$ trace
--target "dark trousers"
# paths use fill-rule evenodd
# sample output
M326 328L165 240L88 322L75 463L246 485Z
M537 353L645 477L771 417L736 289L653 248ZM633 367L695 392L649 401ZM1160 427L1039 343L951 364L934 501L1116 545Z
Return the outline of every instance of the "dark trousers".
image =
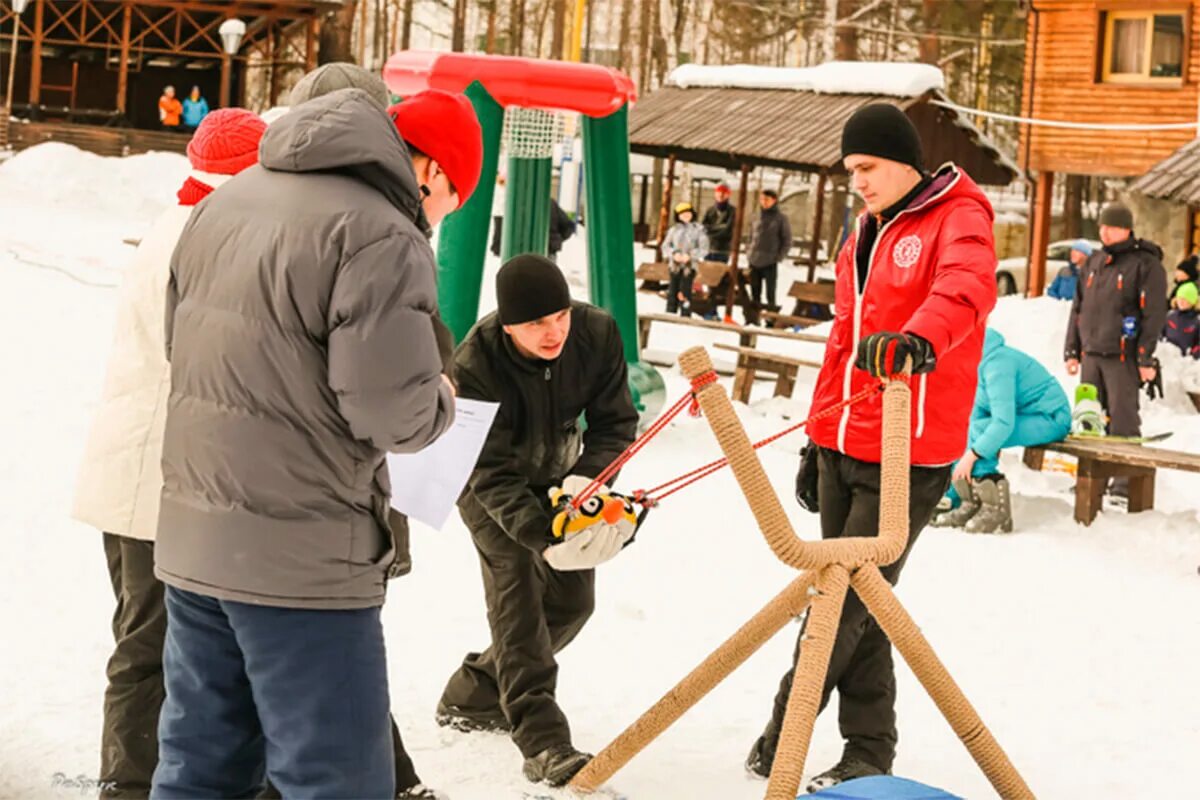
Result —
M344 610L289 609L236 603L168 587L165 598L169 621L163 658L166 694L159 723L159 756L151 796L155 798L254 798L267 776L284 798L357 798L385 800L395 794L392 741L389 729L387 671L379 608Z
M776 304L776 294L778 275L778 264L773 264L768 266L751 266L752 299L755 305L761 305L764 285L765 285L767 306L774 308Z
M458 671L450 678L442 697L442 704L485 714L500 709L513 728L512 738L527 759L553 745L571 742L569 725L555 698L558 666L554 656L575 638L592 614L594 603L594 570L560 572L551 568L540 555L518 544L491 521L464 513L480 558L492 643L481 653L469 653Z
M667 313L674 313L678 310L682 316L687 317L691 316L691 303L695 274L695 270L691 266L670 272L666 309ZM684 297L683 302L679 298L681 293Z
M844 755L861 759L885 771L891 770L898 738L895 721L895 682L891 644L852 589L847 594L824 686L821 708L825 707L835 687L839 695L839 729L845 741ZM880 500L880 465L863 462L824 448L820 450L818 490L822 538L878 535ZM934 468L912 468L910 483L910 534L906 550L895 563L880 569L884 577L894 586L918 534L927 525L950 482L950 466ZM774 702L772 718L763 733L763 752L766 764L772 763L783 723L795 668L804 634L802 629L795 648L793 666L782 678Z
M490 246L491 252L497 256L501 255L503 220L503 216L493 216L493 234Z
M1105 356L1084 354L1081 363L1081 382L1095 384L1098 390L1098 400L1109 416L1108 434L1120 436L1139 436L1141 431L1139 410L1140 392L1140 377L1135 359L1129 358L1123 361L1119 356Z
M163 585L154 576L154 543L104 532L103 540L116 606L111 623L115 645L106 670L108 683L104 696L100 782L114 785L101 796L108 798L145 798L149 794L152 776L158 759L157 723L164 694L163 684L162 653L167 625L167 616L163 601Z

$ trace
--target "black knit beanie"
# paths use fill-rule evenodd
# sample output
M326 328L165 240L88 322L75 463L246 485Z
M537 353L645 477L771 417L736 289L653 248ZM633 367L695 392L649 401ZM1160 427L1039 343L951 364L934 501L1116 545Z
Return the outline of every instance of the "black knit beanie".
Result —
M887 103L874 103L861 108L852 115L843 128L841 149L843 158L850 155L867 155L883 158L912 166L924 175L925 170L919 134L911 121L898 107Z
M1188 277L1190 281L1194 282L1200 279L1200 270L1198 270L1198 264L1200 264L1200 260L1194 253L1186 258L1176 267L1177 271L1183 271Z
M516 255L505 263L497 273L496 290L499 321L504 325L516 325L536 320L569 308L571 300L567 281L556 264L543 256L531 253Z
M1099 220L1100 225L1132 230L1134 226L1134 217L1132 212L1125 204L1118 202L1112 202L1105 206L1100 213Z

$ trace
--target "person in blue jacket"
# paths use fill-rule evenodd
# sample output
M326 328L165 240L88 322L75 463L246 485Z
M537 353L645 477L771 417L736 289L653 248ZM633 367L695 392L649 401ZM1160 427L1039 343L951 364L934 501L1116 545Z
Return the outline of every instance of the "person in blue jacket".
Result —
M1072 243L1069 255L1069 264L1060 270L1046 292L1048 296L1061 300L1074 301L1079 269L1092 253L1093 249L1091 243L1084 239L1079 239Z
M967 451L954 467L950 495L952 501L956 494L961 504L936 516L932 524L939 527L962 527L973 533L1011 532L1013 526L1008 481L999 471L999 453L1006 447L1039 445L1063 439L1070 431L1071 410L1067 395L1058 381L1036 360L1022 351L1006 346L1003 335L988 327L978 374L978 387L973 407Z
M195 131L210 110L207 101L203 98L199 86L193 86L189 95L182 103L182 112L181 129L187 131Z

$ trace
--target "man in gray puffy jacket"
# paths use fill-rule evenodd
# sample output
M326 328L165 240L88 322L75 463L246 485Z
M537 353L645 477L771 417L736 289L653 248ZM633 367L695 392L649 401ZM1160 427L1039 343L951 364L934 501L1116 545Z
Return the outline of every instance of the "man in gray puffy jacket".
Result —
M389 485L384 452L415 452L433 442L453 421L453 388L442 372L435 329L435 261L425 231L468 198L479 177L481 132L468 100L442 92L424 92L385 113L362 89L343 89L303 104L271 125L260 146L260 166L248 170L200 203L184 230L172 261L167 301L166 345L173 372L163 454L164 479L155 572L167 586L168 631L164 654L166 693L159 729L160 753L151 796L176 798L251 796L267 775L283 796L389 798L395 794L385 655L379 613L395 548L388 525Z
M761 192L760 199L761 212L754 225L751 245L749 249L748 262L750 269L752 299L756 307L761 305L765 285L767 306L776 309L776 290L778 278L778 265L787 255L791 245L792 235L789 220L778 207L778 193L774 190L766 189Z

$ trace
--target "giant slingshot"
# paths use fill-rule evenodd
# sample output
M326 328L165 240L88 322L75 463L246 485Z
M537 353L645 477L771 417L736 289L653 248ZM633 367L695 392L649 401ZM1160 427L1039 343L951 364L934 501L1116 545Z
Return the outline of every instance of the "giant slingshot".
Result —
M809 608L805 637L766 794L767 800L793 800L797 795L846 592L852 588L902 655L1001 798L1020 800L1035 797L895 595L879 568L893 563L903 552L908 541L911 416L909 385L901 378L888 381L883 393L881 503L878 536L841 538L808 543L796 535L726 394L715 381L711 360L703 348L693 348L680 355L681 370L692 382L695 398L712 428L768 544L780 560L802 572L783 591L592 760L569 784L575 789L590 793L599 787L801 612Z

